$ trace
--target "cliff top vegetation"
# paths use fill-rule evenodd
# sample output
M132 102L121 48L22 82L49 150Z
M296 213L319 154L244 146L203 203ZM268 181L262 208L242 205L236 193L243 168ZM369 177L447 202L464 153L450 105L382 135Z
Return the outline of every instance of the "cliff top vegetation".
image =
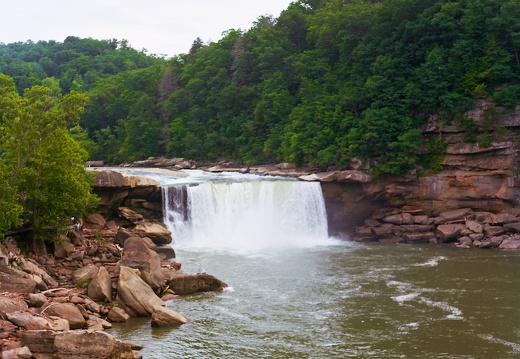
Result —
M472 128L472 124L461 116L479 98L492 98L498 106L513 107L520 100L520 4L513 0L386 0L380 1L300 0L293 2L278 18L260 17L247 32L231 29L218 41L207 44L196 38L189 53L168 59L154 57L130 48L124 40L99 40L68 37L64 42L48 41L0 44L0 72L13 78L19 93L35 85L51 86L54 91L67 94L72 91L83 93L90 100L73 135L88 149L91 159L118 163L160 156L179 157L212 161L225 158L246 164L284 162L306 165L349 167L353 159L362 159L374 174L402 174L418 167L431 168L438 143L424 143L420 127L433 114L448 122L454 121L462 128Z

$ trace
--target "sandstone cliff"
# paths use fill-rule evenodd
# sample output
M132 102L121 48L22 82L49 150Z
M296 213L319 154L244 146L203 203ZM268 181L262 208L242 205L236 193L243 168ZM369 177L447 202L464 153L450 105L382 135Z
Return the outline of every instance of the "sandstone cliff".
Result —
M464 117L472 122L484 140L476 138L470 139L467 132L461 130L452 122L444 123L436 118L431 118L428 125L422 129L426 138L441 138L446 147L441 157L442 172L434 173L424 171L406 178L384 177L377 180L355 178L325 182L321 179L325 196L327 200L330 230L334 233L344 232L352 235L356 226L360 226L376 210L383 208L392 208L434 217L446 211L464 208L495 213L507 211L520 206L520 182L518 178L518 155L519 145L517 134L520 127L520 105L513 109L497 108L490 100L480 100L474 109L465 113Z

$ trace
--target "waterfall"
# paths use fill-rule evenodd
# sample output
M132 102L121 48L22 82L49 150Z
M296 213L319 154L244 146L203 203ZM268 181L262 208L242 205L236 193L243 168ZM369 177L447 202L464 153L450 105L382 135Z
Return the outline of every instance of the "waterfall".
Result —
M280 180L276 181L257 180L231 183L219 183L207 182L196 185L176 185L163 187L163 204L164 222L172 233L174 244L180 246L211 248L247 248L286 247L311 245L328 240L326 215L323 197L319 183Z

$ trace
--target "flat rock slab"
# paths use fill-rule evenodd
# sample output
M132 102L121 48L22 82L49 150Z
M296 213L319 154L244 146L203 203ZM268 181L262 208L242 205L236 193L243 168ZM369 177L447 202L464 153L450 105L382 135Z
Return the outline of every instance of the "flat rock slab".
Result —
M29 274L14 269L6 266L0 266L0 292L23 293L33 293L36 288L36 283Z

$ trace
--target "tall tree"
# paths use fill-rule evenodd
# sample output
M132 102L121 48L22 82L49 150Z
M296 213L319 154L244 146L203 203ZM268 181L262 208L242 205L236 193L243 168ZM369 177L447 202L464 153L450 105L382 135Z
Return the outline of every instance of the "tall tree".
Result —
M36 86L25 90L24 96L20 96L14 86L13 80L4 75L0 75L0 116L1 120L0 135L0 181L2 185L0 192L0 208L9 210L0 214L0 235L4 234L12 227L18 225L26 225L32 228L36 239L52 239L56 230L63 226L71 216L83 216L96 202L95 197L90 194L90 184L84 166L88 153L68 134L67 127L77 124L88 98L83 94L71 93L61 98L54 96L51 88Z

